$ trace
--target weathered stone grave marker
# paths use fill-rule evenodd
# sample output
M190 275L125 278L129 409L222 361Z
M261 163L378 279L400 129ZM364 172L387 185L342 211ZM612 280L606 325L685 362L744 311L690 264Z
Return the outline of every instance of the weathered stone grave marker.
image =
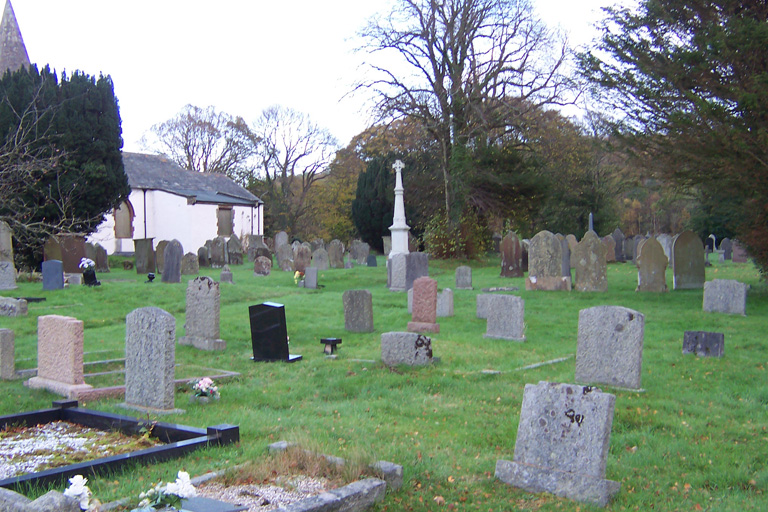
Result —
M571 277L563 275L563 246L561 241L549 231L541 231L529 242L528 262L529 274L526 280L526 290L571 290ZM568 260L568 274L570 274L570 260Z
M458 266L455 273L456 290L473 290L472 279L472 271L471 267L467 266Z
M407 329L411 332L439 332L440 326L436 322L437 298L437 281L426 277L420 277L414 281L413 290L413 310L412 321L408 323Z
M644 242L636 259L636 263L638 267L638 285L635 291L642 292L656 292L660 293L667 292L666 275L666 270L668 261L662 246L656 239L652 237Z
M513 295L503 295L483 294L478 296L478 304L480 304L480 297L484 296L484 313L487 320L486 332L482 337L489 338L494 338L511 340L516 341L525 341L524 328L524 301L520 297Z
M433 359L432 347L430 338L422 334L409 332L390 332L381 334L381 346L382 362L388 366L394 366L400 364L412 366L426 365L432 363Z
M518 237L516 233L510 231L501 241L501 277L523 277L522 262L522 248Z
M15 348L14 331L10 329L0 328L0 380L10 380L16 378L15 365Z
M28 313L28 304L26 300L22 299L18 299L11 297L0 297L0 317L13 317L26 316Z
M374 329L373 316L372 295L370 291L366 290L348 290L343 293L343 303L345 323L345 330L352 332L372 332Z
M704 283L703 308L704 312L712 312L741 315L746 316L746 302L749 285L733 280L716 279Z
M254 261L254 275L259 276L266 276L270 275L272 266L272 259L262 256L257 256Z
M724 353L724 333L700 331L685 331L682 349L682 354L694 354L700 357L722 357Z
M185 336L179 338L179 345L190 345L201 350L225 350L226 342L220 338L220 289L219 284L209 277L199 277L189 281L186 292Z
M318 269L314 267L306 267L305 271L304 280L304 287L308 289L318 289Z
M64 287L63 266L61 261L57 260L47 260L42 263L43 290L54 290L63 289Z
M672 260L674 289L695 289L704 287L705 278L704 255L704 247L699 237L691 231L685 231L677 236L673 243L673 256Z
M134 249L135 266L137 274L146 274L156 272L156 262L155 253L153 245L153 238L149 238L145 239L134 239L135 251Z
M590 292L602 292L606 291L608 286L607 279L607 265L605 255L606 251L605 247L600 239L594 231L588 231L584 236L580 242L578 242L573 250L571 260L575 269L575 288L577 291Z
M181 264L183 256L183 250L182 245L179 241L174 239L166 244L164 250L164 270L161 276L161 281L165 283L181 283Z
M220 275L219 283L226 283L233 284L233 274L229 266L225 264L222 268Z

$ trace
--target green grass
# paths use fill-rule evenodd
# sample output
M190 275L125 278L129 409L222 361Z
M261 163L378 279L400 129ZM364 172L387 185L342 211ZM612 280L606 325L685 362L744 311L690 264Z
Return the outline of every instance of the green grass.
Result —
M388 460L405 466L404 489L390 494L378 510L545 510L593 510L550 495L533 495L502 484L492 476L497 458L512 459L524 384L541 381L573 382L578 310L597 305L620 305L643 312L646 320L641 393L603 388L617 396L606 478L622 482L622 490L610 506L610 510L765 510L768 506L768 340L768 287L751 264L722 263L707 269L707 279L736 279L751 284L746 317L702 313L702 289L643 295L635 292L637 273L631 264L611 264L608 269L609 288L607 293L525 292L523 279L500 279L498 258L472 263L475 291L454 290L455 317L439 319L441 333L433 336L433 350L441 363L429 367L388 369L380 363L380 333L406 330L406 294L388 292L383 257L378 266L320 272L321 290L298 289L290 273L277 270L269 277L254 277L248 265L233 268L235 285L222 285L221 336L228 344L223 353L210 353L176 345L177 363L239 371L243 376L220 383L222 399L205 406L189 404L187 390L176 391L176 406L188 412L159 419L201 427L222 423L240 424L240 445L201 451L180 460L89 479L94 495L103 502L140 493L158 480L171 481L181 467L195 475L266 457L266 445L277 440L309 441L325 453L355 460ZM72 316L84 321L86 361L119 357L124 350L125 316L137 307L158 306L176 316L178 337L183 334L186 284L144 283L145 277L120 268L98 276L103 286L44 292L40 283L20 283L19 289L2 295L46 297L46 302L30 304L28 317L2 319L2 326L15 330L17 368L35 367L37 316L53 314ZM252 363L247 306L268 300L285 303L292 352L305 357L295 364ZM525 303L526 343L484 339L485 321L475 318L475 296L489 286L518 286ZM373 293L375 333L362 334L344 332L342 291L364 287ZM0 415L47 407L57 396L13 382L0 382ZM703 359L681 353L684 330L711 330L725 333L725 356L720 359ZM442 288L453 287L456 262L431 261L430 272ZM320 337L343 337L336 360L324 359ZM85 404L90 408L126 415L116 399ZM522 371L517 367L569 356L566 361ZM201 273L218 279L218 269Z

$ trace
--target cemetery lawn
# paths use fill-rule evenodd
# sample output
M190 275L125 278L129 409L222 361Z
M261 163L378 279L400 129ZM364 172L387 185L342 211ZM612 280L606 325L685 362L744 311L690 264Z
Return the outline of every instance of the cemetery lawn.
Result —
M88 475L91 491L102 502L139 495L160 480L172 482L181 468L193 476L267 458L267 445L283 439L323 453L361 462L388 461L404 466L404 488L390 493L375 511L418 511L599 510L546 494L533 495L510 487L493 478L497 459L512 460L524 385L541 381L573 383L579 310L598 305L620 305L645 314L645 334L641 392L601 387L617 396L605 478L623 483L609 510L704 510L733 511L768 510L768 287L752 264L717 263L706 269L707 279L735 279L750 284L746 317L702 312L702 290L673 291L664 294L636 293L637 271L632 264L609 264L607 293L525 292L523 278L500 278L498 257L472 263L474 290L454 290L455 317L438 319L441 332L432 336L434 355L441 360L432 366L387 368L380 363L380 334L405 330L407 323L406 294L387 291L383 256L377 268L330 269L319 273L320 290L296 288L292 273L276 270L268 277L253 277L252 265L232 266L235 285L221 285L221 337L228 343L224 352L201 352L189 346L176 346L177 375L192 376L203 367L240 372L242 376L218 382L222 399L205 405L189 403L189 387L178 387L175 406L187 412L157 418L125 411L114 398L81 405L92 409L199 427L227 423L240 425L240 444L196 452L182 459L98 477ZM117 359L124 355L125 316L136 308L156 305L176 317L176 338L184 334L186 275L182 284L145 283L146 277L120 268L99 275L101 287L43 291L41 283L19 283L18 290L1 292L6 297L46 297L46 302L30 303L28 317L0 319L2 327L15 330L16 369L35 368L37 316L53 314L84 320L86 362ZM294 364L252 362L248 306L266 301L285 303L291 352L304 358ZM486 323L475 316L475 295L492 286L517 286L525 304L526 343L482 338ZM345 333L342 294L346 289L369 289L373 295L375 333ZM0 415L49 407L59 397L45 391L28 389L19 380L0 382ZM687 330L717 331L725 334L725 356L719 359L682 355L683 332ZM455 288L454 271L460 262L430 261L430 274L442 288ZM337 360L325 359L321 337L342 337ZM218 278L221 270L203 269L200 274ZM559 362L521 370L527 365L566 358ZM103 369L113 369L116 363L104 363Z

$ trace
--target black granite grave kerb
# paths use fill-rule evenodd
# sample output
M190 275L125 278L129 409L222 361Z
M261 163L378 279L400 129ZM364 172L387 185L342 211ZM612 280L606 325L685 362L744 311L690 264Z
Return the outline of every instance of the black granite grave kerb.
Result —
M52 483L64 484L69 478L79 474L85 476L104 471L114 471L130 464L135 465L162 461L180 457L195 450L209 446L222 446L239 442L239 426L224 424L210 426L205 429L161 422L152 423L126 416L80 408L75 400L59 400L53 402L53 408L9 415L0 416L0 430L10 425L19 426L28 426L59 421L65 421L87 427L105 430L117 430L129 435L140 435L142 428L151 427L151 435L166 444L125 454L112 456L0 480L0 487L15 489L24 485L44 485Z

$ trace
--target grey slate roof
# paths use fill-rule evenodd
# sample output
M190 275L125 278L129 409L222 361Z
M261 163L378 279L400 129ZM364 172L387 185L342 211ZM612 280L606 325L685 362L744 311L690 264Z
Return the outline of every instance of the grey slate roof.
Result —
M131 189L159 190L193 199L198 203L225 204L247 206L256 206L263 203L259 198L252 194L223 174L206 174L183 169L166 156L123 152L123 161L125 170Z

